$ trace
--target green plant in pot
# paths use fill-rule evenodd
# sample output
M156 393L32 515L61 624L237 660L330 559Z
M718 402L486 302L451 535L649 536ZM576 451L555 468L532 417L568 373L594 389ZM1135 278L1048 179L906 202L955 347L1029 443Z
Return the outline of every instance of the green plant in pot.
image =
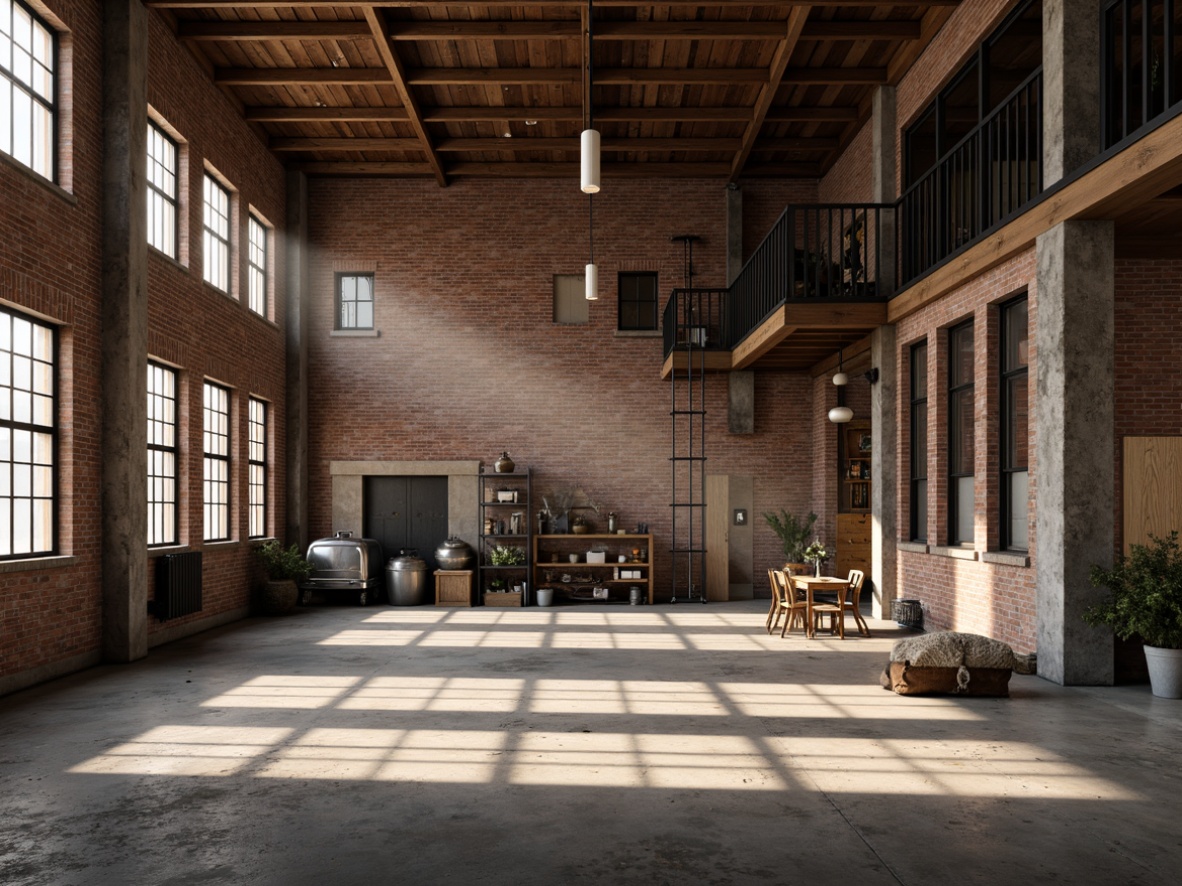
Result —
M1088 624L1109 626L1120 639L1139 638L1143 640L1153 695L1166 698L1182 698L1182 554L1176 530L1164 538L1151 535L1149 545L1132 544L1128 555L1119 555L1111 570L1094 565L1090 572L1091 583L1097 587L1106 587L1109 593L1104 600L1088 608L1083 617Z
M312 568L296 545L285 548L275 540L270 540L254 549L267 575L267 580L260 593L260 604L264 614L282 614L288 612L297 604L299 597L298 583L311 576Z
M511 546L498 545L490 551L490 561L493 566L514 566L523 565L526 561L525 550L519 547Z
M779 514L765 512L763 515L768 524L780 539L783 553L786 559L786 567L799 566L805 562L804 552L809 544L808 540L818 515L811 512L802 519L782 508Z

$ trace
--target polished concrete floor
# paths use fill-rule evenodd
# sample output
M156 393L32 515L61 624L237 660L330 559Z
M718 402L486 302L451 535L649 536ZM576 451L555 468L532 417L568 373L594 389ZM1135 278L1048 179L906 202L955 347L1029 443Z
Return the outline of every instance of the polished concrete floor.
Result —
M163 647L135 665L102 667L0 700L0 883L60 886L111 884L761 884L1176 883L1182 858L1182 703L1152 698L1147 686L1064 689L1035 677L1014 675L1011 699L902 698L879 688L878 675L901 628L872 620L873 639L768 638L763 629L764 601L742 603L506 610L323 606L285 617L247 621Z

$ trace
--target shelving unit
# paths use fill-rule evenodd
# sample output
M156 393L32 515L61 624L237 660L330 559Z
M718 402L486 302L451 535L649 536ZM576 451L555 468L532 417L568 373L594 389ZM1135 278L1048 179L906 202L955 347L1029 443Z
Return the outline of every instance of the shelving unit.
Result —
M644 600L652 605L654 583L652 534L549 534L533 536L532 562L533 588L549 587L573 602L602 603L629 603L630 587L639 586ZM606 587L608 594L606 599L571 597L572 591ZM604 563L587 562L588 551L603 552ZM638 572L639 578L616 577L618 572ZM577 562L570 562L571 555L577 556ZM626 557L624 562L619 561L620 556Z
M530 504L532 479L530 468L518 468L512 472L484 472L483 468L478 477L478 496L480 515L477 588L485 606L518 607L530 605L531 595L529 556L532 549L531 539ZM500 545L520 548L525 555L522 564L513 566L494 566L491 562L492 550ZM496 591L491 585L500 580L510 589L517 584L523 586L521 591Z
M839 486L839 511L845 513L868 513L870 509L872 437L869 424L865 422L852 422L842 429L838 466Z

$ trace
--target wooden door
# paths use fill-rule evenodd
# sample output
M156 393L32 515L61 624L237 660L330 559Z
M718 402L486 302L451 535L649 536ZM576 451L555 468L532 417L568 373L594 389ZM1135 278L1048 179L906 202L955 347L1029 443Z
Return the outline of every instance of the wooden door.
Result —
M386 558L397 556L402 549L414 549L432 572L438 567L434 554L435 548L448 537L448 477L426 476L376 476L365 478L363 489L364 515L364 536L379 540Z

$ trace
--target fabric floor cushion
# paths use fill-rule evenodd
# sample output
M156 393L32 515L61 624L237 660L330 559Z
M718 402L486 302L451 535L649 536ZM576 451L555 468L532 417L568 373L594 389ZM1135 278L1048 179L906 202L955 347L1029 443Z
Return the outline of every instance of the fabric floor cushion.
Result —
M899 640L894 646L880 681L883 688L905 695L938 694L1003 697L1009 696L1008 686L1015 662L1013 651L1007 644L981 635L957 632L938 632Z

